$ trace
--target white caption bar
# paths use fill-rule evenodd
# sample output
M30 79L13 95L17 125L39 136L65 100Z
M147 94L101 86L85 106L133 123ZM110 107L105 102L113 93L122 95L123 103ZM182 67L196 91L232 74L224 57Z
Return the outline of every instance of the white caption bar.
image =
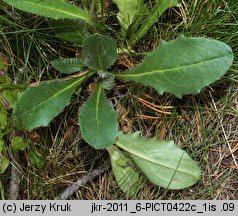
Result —
M194 201L174 201L176 200L170 201L168 200L164 201L160 200L154 201L147 200L139 201L134 200L130 201L125 200L121 201L111 200L113 201L94 201L92 200L88 201L84 200L72 201L57 201L49 200L45 201L37 200L36 201L30 200L23 200L21 201L0 201L0 215L13 215L22 216L43 215L72 216L76 215L89 216L104 216L108 215L112 216L121 215L125 216L134 215L147 215L151 216L166 215L187 216L196 215L219 216L217 215L228 216L238 216L238 200L232 201L211 201L200 200Z

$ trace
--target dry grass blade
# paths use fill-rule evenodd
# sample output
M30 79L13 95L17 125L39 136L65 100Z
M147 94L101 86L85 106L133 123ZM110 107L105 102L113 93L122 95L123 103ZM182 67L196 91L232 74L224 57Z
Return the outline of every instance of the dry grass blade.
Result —
M231 167L230 165L230 168L238 171L238 166L236 166L232 165Z
M157 116L151 116L139 114L137 116L141 119L161 119L161 117Z
M233 154L238 151L238 143L231 151L230 153Z
M171 112L160 110L156 108L165 109L169 109L174 107L170 106L163 106L157 105L141 98L139 98L139 102L151 109L159 113L164 114L168 114L168 115L172 114Z
M221 126L221 127L223 134L224 137L227 145L231 154L232 158L234 162L235 166L238 166L238 164L236 160L236 158L234 154L233 152L232 154L232 149L227 137L223 124L223 120L221 119L219 115L217 115L217 118ZM213 105L216 112L218 113L218 110L215 102L214 101L214 100L210 92L209 92L212 102Z
M128 69L133 68L135 65L130 61L126 55L122 55L120 61L119 59L119 64L120 64L127 68Z

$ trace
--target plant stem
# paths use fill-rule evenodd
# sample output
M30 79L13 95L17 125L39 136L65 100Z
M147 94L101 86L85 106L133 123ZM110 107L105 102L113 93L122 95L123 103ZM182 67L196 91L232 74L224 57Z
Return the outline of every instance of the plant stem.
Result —
M17 200L19 195L19 191L20 177L20 173L16 167L16 162L13 161L12 163L11 172L11 177L9 191L9 199L12 200ZM18 156L15 156L15 160L16 158Z
M57 197L55 198L58 200L65 200L67 199L71 196L83 185L87 183L87 182L92 180L96 177L109 169L110 165L110 160L108 159L105 163L101 165L97 168L96 169L91 171L86 175L82 177L82 178L71 184Z

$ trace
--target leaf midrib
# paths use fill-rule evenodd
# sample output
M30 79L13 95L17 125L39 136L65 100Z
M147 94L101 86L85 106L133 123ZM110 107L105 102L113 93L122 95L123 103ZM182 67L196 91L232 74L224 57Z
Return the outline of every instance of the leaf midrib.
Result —
M100 97L102 89L102 85L103 84L99 83L98 91L96 97L96 111L95 115L96 123L96 132L98 138L99 130L99 109Z
M160 73L165 73L163 72L178 70L183 69L188 67L197 66L197 65L205 63L211 61L215 59L217 59L217 60L228 56L229 55L231 54L226 54L219 57L215 57L202 61L195 63L184 65L178 67L166 69L160 70L155 70L149 71L142 73L136 73L138 74L129 71L128 73L120 74L117 76L122 77L138 77L143 76L152 75ZM140 66L143 67L143 65Z
M30 109L26 110L23 113L22 111L22 116L23 116L30 111L35 109L41 106L43 106L43 104L45 104L50 100L56 97L65 91L66 91L71 88L74 87L74 86L79 84L84 78L85 77L83 77L79 79L74 82L73 83L62 90L61 90L52 96L45 100L41 102L37 105L36 106L32 106Z
M120 147L129 152L133 155L140 158L152 163L156 165L158 165L169 169L174 170L174 168L170 166L165 165L152 160L143 156L143 154L133 151L133 150L126 147L118 141L115 143ZM194 176L197 180L197 176L194 175L190 173L183 171L177 167L176 170L176 172L179 172L184 173L190 176ZM178 162L181 162L182 158L181 160ZM183 153L182 156L184 155Z
M97 54L96 55L97 56L98 62L99 63L99 68L98 69L103 70L102 61L101 61L101 54L99 53L99 49L98 49L98 43L96 43L96 45L97 47L96 47L96 52ZM97 69L97 68L96 69Z
M66 14L72 16L76 18L80 18L86 20L88 20L84 17L86 16L81 16L78 14L71 13L60 9L53 8L53 9L49 7L47 7L43 5L27 1L23 1L27 4L30 4L34 6L36 6L43 9L47 9L51 11L56 12L54 11L60 12L64 14ZM83 9L81 12L80 8L78 8L80 12L84 13ZM31 12L34 13L36 12Z

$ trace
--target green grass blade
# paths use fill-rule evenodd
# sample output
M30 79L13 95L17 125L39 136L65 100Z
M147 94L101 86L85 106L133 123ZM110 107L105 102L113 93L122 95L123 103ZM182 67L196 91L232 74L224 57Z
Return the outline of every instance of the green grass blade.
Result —
M143 0L123 0L125 1L117 0L112 0L117 6L119 10L118 15L117 13L117 18L122 28L122 31L125 32L128 30L129 26L133 23L133 19L135 18L136 14L138 14L143 6Z
M129 39L129 45L133 45L137 43L139 39L143 37L147 32L151 26L157 22L158 22L158 18L164 13L164 11L171 7L175 6L179 6L179 4L177 0L159 0L161 1L157 1L156 5L152 8L152 10L149 15L143 22L141 26L137 32Z

